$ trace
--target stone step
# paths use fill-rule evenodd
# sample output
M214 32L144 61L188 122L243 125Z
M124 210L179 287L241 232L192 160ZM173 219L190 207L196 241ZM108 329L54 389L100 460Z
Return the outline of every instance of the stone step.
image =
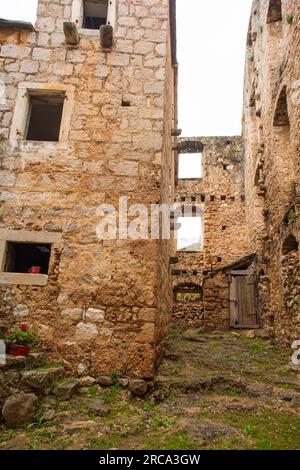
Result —
M41 352L37 352L35 353L30 353L27 357L21 356L15 356L7 354L5 356L5 364L1 366L1 370L5 371L8 370L34 369L43 365L46 361L46 357L45 353Z
M43 369L43 368L25 371L21 372L20 386L23 390L28 391L32 391L38 394L44 395L48 394L57 382L59 380L64 376L64 367L52 367Z

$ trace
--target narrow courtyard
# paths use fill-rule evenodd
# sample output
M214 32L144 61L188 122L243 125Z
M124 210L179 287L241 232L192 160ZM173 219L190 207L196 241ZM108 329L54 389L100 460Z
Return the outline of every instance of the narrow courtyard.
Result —
M259 332L254 336L253 332L218 332L207 334L199 330L173 330L170 335L166 355L152 388L145 398L133 398L125 381L119 378L117 373L111 375L112 386L106 387L97 384L81 387L76 395L65 401L50 394L40 400L39 412L32 424L16 430L8 430L2 425L0 435L0 449L80 449L84 450L143 449L147 450L230 449L300 449L300 379L299 370L290 364L289 352L285 352L259 336ZM60 364L45 364L40 367L50 369Z

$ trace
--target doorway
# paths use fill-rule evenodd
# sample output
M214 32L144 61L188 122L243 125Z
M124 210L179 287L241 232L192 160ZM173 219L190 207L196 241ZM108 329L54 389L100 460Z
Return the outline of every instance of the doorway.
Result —
M230 326L233 328L239 328L252 329L259 328L258 303L258 294L256 276L250 269L245 271L230 271Z

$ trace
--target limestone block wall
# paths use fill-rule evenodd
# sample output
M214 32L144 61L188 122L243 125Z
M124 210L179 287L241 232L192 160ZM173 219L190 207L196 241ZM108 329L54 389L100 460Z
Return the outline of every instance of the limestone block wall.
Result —
M286 260L283 254L283 245L288 236L292 234L299 241L299 137L300 113L298 96L300 71L298 56L300 9L299 2L292 0L273 1L265 0L260 1L254 0L252 8L247 45L245 82L243 139L245 144L245 168L247 219L250 233L251 251L258 253L258 275L262 326L269 330L269 333L280 341L290 345L291 339L298 339L300 334L299 325L299 311L297 301L297 269L293 269L295 259L291 264L287 281ZM293 258L299 255L297 248L289 255Z
M113 49L107 53L100 48L99 32L80 31L80 43L76 46L67 46L63 30L63 21L72 21L72 0L39 0L37 21L34 32L18 30L1 30L0 77L5 89L5 100L0 103L1 141L1 228L10 231L53 232L61 234L61 241L52 246L47 286L42 287L8 284L1 284L0 327L4 328L21 319L31 324L38 332L43 345L49 348L53 359L63 357L66 369L73 373L104 374L114 371L127 375L151 378L162 349L170 314L171 296L169 262L172 247L169 241L162 244L159 240L99 240L96 234L97 209L102 203L110 204L118 209L120 196L128 196L128 207L135 203L149 204L173 200L173 185L168 171L173 157L171 129L176 121L175 92L176 83L171 56L169 1L165 0L119 0L116 5ZM37 85L42 89L68 88L68 112L64 120L64 137L58 142L36 142L23 140L16 127L18 122L20 87Z
M244 155L241 137L197 137L195 138L183 138L180 142L195 141L203 142L204 146L202 157L203 175L202 179L179 180L176 189L176 202L188 206L196 204L202 205L204 216L204 231L203 250L197 253L177 252L178 261L173 268L173 288L186 283L192 283L203 288L204 303L199 304L197 311L194 305L190 305L191 312L187 312L189 305L175 304L173 311L174 321L182 326L187 317L187 326L191 326L191 317L198 326L199 320L206 326L218 326L225 329L229 327L229 297L228 282L226 278L227 294L225 299L223 291L219 294L219 287L218 283L213 288L213 283L206 280L213 271L223 268L249 253L250 249L248 227L246 223L246 212L244 186ZM213 321L209 318L214 315ZM205 300L208 307L206 311Z

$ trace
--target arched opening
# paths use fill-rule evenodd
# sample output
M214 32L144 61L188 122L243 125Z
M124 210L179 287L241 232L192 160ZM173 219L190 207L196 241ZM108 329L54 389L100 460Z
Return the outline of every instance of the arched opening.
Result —
M288 111L289 107L287 91L287 87L283 86L277 98L273 120L272 137L268 144L268 150L272 164L268 173L265 175L266 179L265 185L268 189L268 197L272 200L277 200L281 201L280 206L276 206L269 208L274 217L279 217L283 220L288 209L291 205L293 199L295 175L295 158L292 145L290 131L290 123Z
M278 99L275 111L273 125L276 127L280 127L289 126L290 124L288 111L287 92L287 88L288 87L284 86L281 91Z
M285 240L282 247L282 254L285 256L292 252L294 252L298 251L299 246L299 242L297 240L294 235L289 235Z
M281 0L270 0L268 12L267 17L267 23L274 23L280 21L282 21L282 4Z

